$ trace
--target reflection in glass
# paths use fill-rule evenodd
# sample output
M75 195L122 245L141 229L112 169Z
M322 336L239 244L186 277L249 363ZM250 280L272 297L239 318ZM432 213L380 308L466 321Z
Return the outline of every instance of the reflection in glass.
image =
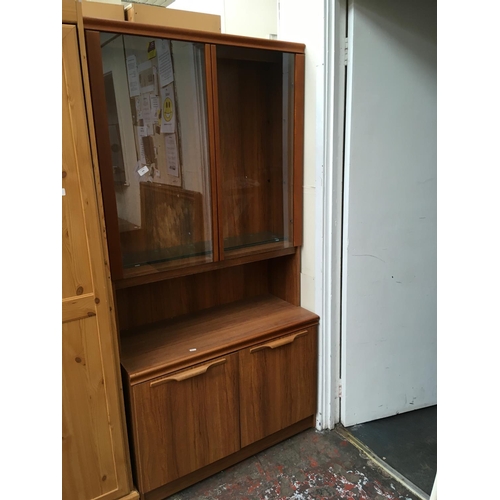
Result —
M255 251L271 250L292 246L292 227L293 115L293 92L294 54L244 48L217 46L217 73L220 137L219 165L222 170L222 225L225 255L234 256Z
M182 265L212 261L212 236L206 97L204 48L202 44L138 36L101 33L101 47L106 91L107 109L123 265L127 268L162 262L177 262L182 259Z

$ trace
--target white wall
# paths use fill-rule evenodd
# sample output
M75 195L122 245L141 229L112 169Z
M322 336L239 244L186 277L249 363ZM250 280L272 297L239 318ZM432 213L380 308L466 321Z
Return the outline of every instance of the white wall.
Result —
M338 0L328 3L330 9L327 13L324 0L311 0L305 4L296 0L279 0L278 39L286 41L291 41L305 44L305 82L304 139L304 239L301 256L301 306L320 315L319 338L318 410L316 417L316 425L318 429L332 428L338 420L338 398L335 390L338 371L338 356L339 322L331 324L330 319L340 299L332 288L331 281L327 283L329 290L323 290L325 264L323 255L325 239L333 240L340 235L340 220L327 229L326 236L323 231L324 223L324 209L325 167L329 169L330 178L337 173L338 165L331 162L325 164L324 152L325 114L327 102L331 105L330 111L333 116L333 101L327 101L325 82L325 49L327 36L325 17L330 16L334 18L333 8L338 13ZM339 262L340 252L330 254L333 268ZM340 199L334 200L332 213L340 214ZM336 287L340 290L340 282ZM330 144L334 142L331 136Z
M198 12L217 15L221 16L221 31L224 33L264 38L269 38L269 34L277 34L277 0L255 0L251 2L247 0L214 0L209 2L205 0L175 0L169 7L174 9Z
M316 303L315 284L316 262L315 253L317 248L316 235L317 225L311 222L317 220L316 216L317 178L321 179L322 174L323 152L322 144L324 97L323 89L324 67L324 9L322 0L313 0L307 3L307 8L296 0L279 0L279 15L278 36L280 40L302 43L306 44L305 73L304 159L304 228L304 243L302 249L301 278L301 306L315 312L320 312Z

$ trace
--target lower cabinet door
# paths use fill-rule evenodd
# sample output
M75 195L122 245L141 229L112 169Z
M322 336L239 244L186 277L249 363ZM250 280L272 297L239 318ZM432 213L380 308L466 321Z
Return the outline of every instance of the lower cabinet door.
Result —
M137 465L139 488L143 493L148 492L240 450L240 442L238 400L238 361L237 354L231 354L163 377L139 384L132 387L132 403L136 467Z
M316 412L317 388L317 327L311 327L292 334L240 351L240 408L241 430L241 446L244 447L312 415Z

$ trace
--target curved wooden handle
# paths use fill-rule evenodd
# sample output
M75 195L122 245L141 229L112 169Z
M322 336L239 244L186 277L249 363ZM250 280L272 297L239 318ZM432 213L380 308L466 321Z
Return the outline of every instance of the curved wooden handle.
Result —
M289 344L294 343L295 339L308 333L308 330L305 330L298 332L287 337L281 338L277 340L258 346L249 350L251 354L258 351L268 348L273 349Z
M220 365L224 364L227 360L224 358L186 371L158 380L150 382L150 387L155 387L164 383L175 381L177 382L186 380L193 377L206 373L209 368Z

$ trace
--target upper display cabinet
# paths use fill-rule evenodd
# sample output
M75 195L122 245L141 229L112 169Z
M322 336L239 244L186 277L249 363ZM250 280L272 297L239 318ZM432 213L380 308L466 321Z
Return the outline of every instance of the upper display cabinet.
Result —
M198 273L236 258L248 261L288 254L301 244L304 70L304 46L299 44L121 22L86 19L85 29L92 102L112 278L122 284L138 277L168 276L184 267Z

